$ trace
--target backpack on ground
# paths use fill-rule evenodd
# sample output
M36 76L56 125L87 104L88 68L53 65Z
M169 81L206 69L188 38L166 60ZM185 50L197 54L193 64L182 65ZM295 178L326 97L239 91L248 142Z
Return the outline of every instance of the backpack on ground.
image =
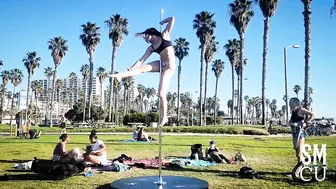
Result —
M83 172L85 167L83 163L69 162L65 162L49 160L43 160L37 159L35 158L32 163L31 171L38 174L41 177L45 179L56 180L60 180L68 178L77 175L82 172Z
M241 178L247 178L252 179L256 176L257 172L247 165L247 166L242 167L238 173L238 176Z

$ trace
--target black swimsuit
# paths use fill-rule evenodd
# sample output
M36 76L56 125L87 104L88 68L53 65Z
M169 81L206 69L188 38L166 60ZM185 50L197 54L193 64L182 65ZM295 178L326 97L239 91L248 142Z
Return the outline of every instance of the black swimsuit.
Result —
M166 40L161 36L162 41L160 45L157 49L154 49L153 45L152 47L154 51L155 52L159 54L166 48L170 46L173 46L171 41L168 41Z

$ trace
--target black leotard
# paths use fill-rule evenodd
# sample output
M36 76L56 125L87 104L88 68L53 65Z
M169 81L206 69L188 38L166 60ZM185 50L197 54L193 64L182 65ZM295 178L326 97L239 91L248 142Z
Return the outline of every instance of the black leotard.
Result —
M213 149L209 148L207 153L210 155L212 152L218 152L218 149L216 148Z
M302 117L298 115L298 111L292 111L291 120L292 123L296 123L301 121L304 120L304 117Z
M170 41L165 40L161 35L161 37L162 41L160 45L157 49L154 49L153 45L152 48L155 50L153 51L159 54L166 48L170 46L172 46L172 42Z

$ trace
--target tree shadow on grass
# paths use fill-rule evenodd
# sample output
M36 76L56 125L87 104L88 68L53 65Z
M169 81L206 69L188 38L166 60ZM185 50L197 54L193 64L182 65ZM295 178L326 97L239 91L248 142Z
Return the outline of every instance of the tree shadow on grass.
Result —
M30 173L32 174L14 174L16 175L9 174L1 175L0 177L0 181L10 181L17 180L15 181L28 180L35 180L39 181L46 180L48 179L45 179L36 174Z
M4 160L0 159L0 163L22 163L30 161L33 161L31 160L20 160L16 159L10 160Z
M97 189L111 189L111 184L103 184L105 185L101 185L96 188Z

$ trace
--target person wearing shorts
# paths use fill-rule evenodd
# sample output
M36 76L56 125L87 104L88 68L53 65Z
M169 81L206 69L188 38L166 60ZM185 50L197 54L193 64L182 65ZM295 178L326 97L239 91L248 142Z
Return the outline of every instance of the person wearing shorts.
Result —
M302 161L303 161L303 156L302 152L304 147L305 139L307 136L305 129L307 128L309 123L314 119L315 115L310 111L309 111L301 106L301 101L297 98L291 98L289 102L289 104L291 111L291 116L290 121L291 129L293 140L293 148L295 149L296 153L297 161L298 163Z

